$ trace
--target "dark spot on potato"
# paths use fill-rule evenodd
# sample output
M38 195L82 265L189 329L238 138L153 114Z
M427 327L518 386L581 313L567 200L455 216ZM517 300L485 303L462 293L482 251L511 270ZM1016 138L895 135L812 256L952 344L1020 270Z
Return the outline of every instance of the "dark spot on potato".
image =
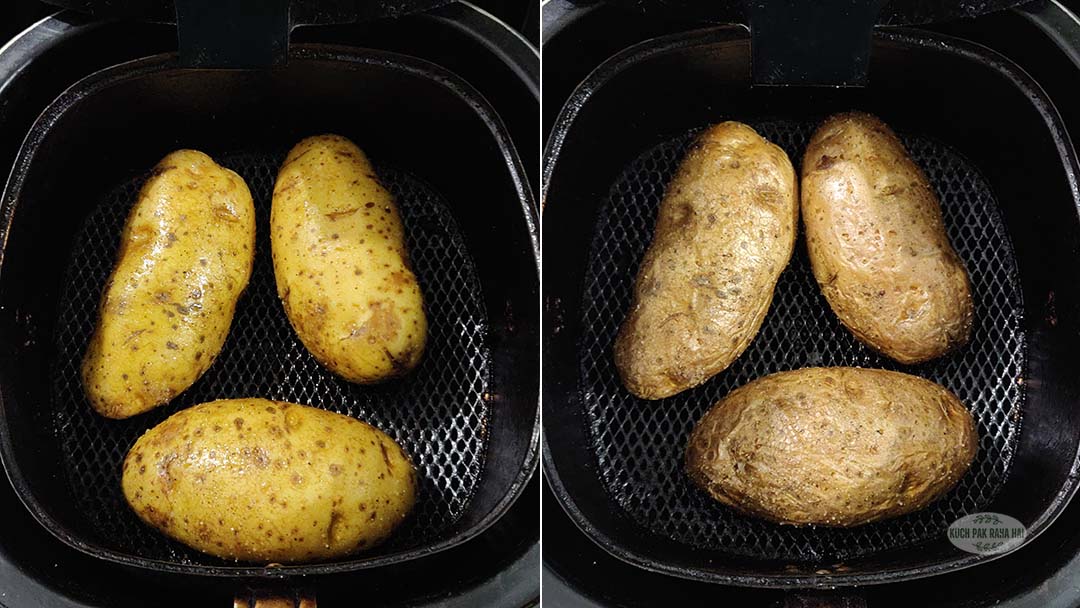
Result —
M337 476L341 474L342 470L341 465L337 464L330 464L329 467L329 472L331 476Z
M170 515L158 511L152 506L146 506L142 513L143 517L153 525L163 530L169 529L172 525L173 519Z
M337 219L351 215L355 213L359 209L357 208L350 209L328 213L323 215L332 221L336 221Z
M243 428L244 422L243 418L238 417L236 418L235 418L233 422L235 427L239 430Z
M393 472L393 465L389 456L386 444L380 441L379 446L380 447L384 462L389 472Z
M243 457L254 466L261 468L266 468L270 463L269 455L265 448L261 447L245 447L240 451Z
M167 341L166 344L166 348L172 350L177 350L179 349L178 345L171 341Z
M816 170L827 170L837 162L838 158L833 156L826 155L822 155L818 160L815 167Z
M317 440L315 443L316 447L321 448L325 448L326 444L324 440Z

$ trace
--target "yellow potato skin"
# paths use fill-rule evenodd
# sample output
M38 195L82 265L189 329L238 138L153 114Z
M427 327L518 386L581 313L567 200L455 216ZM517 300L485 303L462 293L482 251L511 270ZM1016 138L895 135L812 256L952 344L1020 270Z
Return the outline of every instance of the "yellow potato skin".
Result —
M810 368L771 374L735 390L721 400L697 423L686 449L686 470L692 481L718 501L747 514L784 524L851 527L911 512L927 506L954 486L969 468L979 445L972 415L950 391L928 380L890 370L840 368Z
M178 150L161 159L142 188L126 222L115 267L102 296L98 322L81 367L84 390L94 410L109 418L128 418L165 403L192 385L210 366L224 345L238 300L248 282L253 266L255 231L254 208L250 192L240 175L217 165L209 156L194 150Z
M122 487L126 500L141 519L171 537L198 550L227 559L253 562L284 563L329 559L370 547L384 541L414 507L416 489L416 471L404 451L386 434L353 418L307 406L253 398L213 401L180 411L143 435L130 450L123 464Z
M725 122L705 130L683 160L662 201L653 238L636 277L633 302L614 344L615 363L626 389L644 399L661 399L698 385L727 368L744 351L756 335L769 308L777 280L793 254L798 218L798 186L793 166L783 150L765 140L750 127L736 122Z
M290 321L302 343L322 365L353 383L374 383L405 374L418 364L426 343L427 325L420 288L408 262L402 222L392 196L380 183L366 155L348 139L334 134L305 138L290 151L279 172L274 190L271 218L272 249L278 293Z
M945 232L940 204L926 176L911 159L894 133L876 117L859 112L832 116L814 134L804 156L802 170L802 213L806 229L807 246L814 274L828 303L843 324L863 343L900 363L913 364L936 358L967 343L971 332L973 311L970 283L963 263L952 247Z

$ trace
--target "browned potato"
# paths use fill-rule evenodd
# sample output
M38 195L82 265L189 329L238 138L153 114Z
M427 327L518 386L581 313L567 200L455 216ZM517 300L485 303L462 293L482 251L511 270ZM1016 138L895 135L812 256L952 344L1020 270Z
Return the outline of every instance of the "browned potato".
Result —
M108 418L127 418L161 405L187 389L210 367L226 340L238 299L248 283L254 259L255 219L252 198L243 178L196 150L180 150L167 155L155 168L139 194L125 225L115 268L104 290L97 325L81 368L84 391L95 410Z
M631 309L615 341L615 362L626 388L639 397L656 400L693 388L728 367L754 339L770 306L776 281L793 253L798 213L797 184L793 167L783 150L762 138L751 128L738 122L725 122L705 130L684 158L661 203L653 240L640 265Z
M733 391L714 406L693 429L686 451L686 469L691 479L715 499L742 512L779 523L850 527L908 513L927 506L954 486L971 465L979 443L972 416L950 391L928 380L892 371L854 368L809 368L769 375Z
M415 503L416 473L408 457L390 437L372 426L349 417L311 407L261 399L234 399L209 402L178 412L142 436L129 451L123 466L122 487L126 500L139 517L162 532L198 550L227 559L281 563L317 560L340 556L378 545L401 523Z
M898 362L909 364L927 361L965 344L971 332L973 309L968 274L946 236L939 202L924 173L913 162L894 133L876 117L861 112L832 116L815 132L804 156L802 170L802 209L812 270L829 304L844 325L862 342Z

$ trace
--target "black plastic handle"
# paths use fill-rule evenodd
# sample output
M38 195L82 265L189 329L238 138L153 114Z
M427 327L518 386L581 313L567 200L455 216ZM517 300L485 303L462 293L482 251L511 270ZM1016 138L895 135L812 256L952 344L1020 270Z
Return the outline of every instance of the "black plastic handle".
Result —
M745 0L751 33L752 83L758 85L862 86L867 82L873 29L885 0Z
M262 0L255 2L244 0L219 0L212 2L201 0L175 0L179 55L181 64L188 67L211 68L263 68L283 64L287 61L289 36L291 29L289 0Z

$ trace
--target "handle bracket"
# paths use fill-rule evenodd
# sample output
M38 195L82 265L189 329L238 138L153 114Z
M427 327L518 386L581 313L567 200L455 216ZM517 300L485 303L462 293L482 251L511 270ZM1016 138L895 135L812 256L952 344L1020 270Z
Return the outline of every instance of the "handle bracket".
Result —
M874 25L885 0L745 0L751 32L752 82L756 85L862 86L866 84Z
M290 28L289 0L260 0L254 3L247 0L216 0L212 2L201 0L175 0L180 62L184 67L207 68L265 68L284 64L287 59Z

